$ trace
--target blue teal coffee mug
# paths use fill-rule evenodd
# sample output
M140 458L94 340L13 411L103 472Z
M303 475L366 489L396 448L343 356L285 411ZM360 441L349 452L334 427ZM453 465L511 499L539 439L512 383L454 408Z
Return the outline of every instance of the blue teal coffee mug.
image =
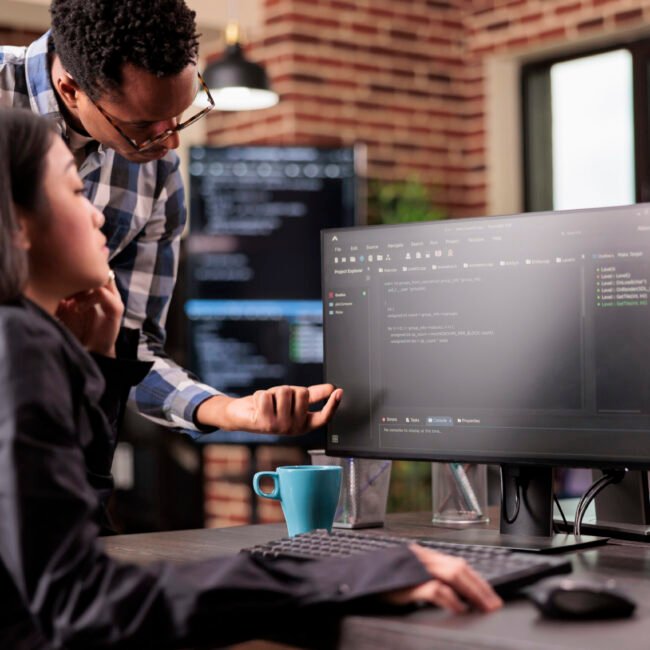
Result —
M305 466L286 466L278 467L275 472L271 471L256 472L253 479L253 487L256 494L261 497L280 500L290 537L317 529L331 530L339 497L341 485L341 467L335 466L303 465ZM273 491L266 493L260 487L260 478L270 477L274 484Z

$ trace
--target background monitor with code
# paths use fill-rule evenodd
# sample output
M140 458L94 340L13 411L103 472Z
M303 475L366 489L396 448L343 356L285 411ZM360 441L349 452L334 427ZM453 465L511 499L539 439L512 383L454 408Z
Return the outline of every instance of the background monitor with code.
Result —
M348 148L327 149L295 146L249 146L245 147L192 147L190 157L191 220L184 246L184 257L186 334L189 366L203 381L232 396L245 396L277 384L306 385L322 383L322 309L320 299L320 231L325 228L351 226L363 222L357 169L362 161L363 150ZM278 436L232 432L216 432L200 438L204 442L265 443L281 440ZM324 445L324 431L313 435L283 440L293 444Z

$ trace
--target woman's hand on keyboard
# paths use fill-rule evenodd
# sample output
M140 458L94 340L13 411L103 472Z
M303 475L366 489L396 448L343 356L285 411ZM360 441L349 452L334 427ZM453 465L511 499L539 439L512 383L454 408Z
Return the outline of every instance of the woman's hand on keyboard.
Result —
M502 601L487 582L476 573L463 559L450 556L412 544L411 550L432 576L431 580L413 587L392 592L386 595L386 600L392 604L401 605L419 602L425 602L448 609L455 613L464 613L471 607L487 612L496 610L502 606Z

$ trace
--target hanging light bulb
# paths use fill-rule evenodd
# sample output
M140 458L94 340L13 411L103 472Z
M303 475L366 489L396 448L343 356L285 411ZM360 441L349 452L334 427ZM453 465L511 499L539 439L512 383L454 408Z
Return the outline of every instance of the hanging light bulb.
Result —
M278 103L279 99L278 95L271 90L269 81L265 69L260 65L246 59L240 44L239 25L235 22L230 22L226 29L226 50L220 59L209 64L204 71L203 77L209 88L215 102L215 109L229 111L255 110L271 107Z

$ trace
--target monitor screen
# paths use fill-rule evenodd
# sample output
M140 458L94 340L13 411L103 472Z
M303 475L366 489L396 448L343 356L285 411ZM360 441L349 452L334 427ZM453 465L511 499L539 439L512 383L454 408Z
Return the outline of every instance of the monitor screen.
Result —
M331 454L419 459L576 466L650 466L650 309L648 298L650 275L650 206L633 206L324 231L322 241L326 379L346 390L342 404L328 431L327 446Z
M186 244L189 292L192 299L317 299L320 295L320 231L325 228L354 225L361 222L356 217L357 180L355 173L355 152L352 148L322 149L311 147L254 147L192 147L190 154L190 172L191 208L190 231Z

